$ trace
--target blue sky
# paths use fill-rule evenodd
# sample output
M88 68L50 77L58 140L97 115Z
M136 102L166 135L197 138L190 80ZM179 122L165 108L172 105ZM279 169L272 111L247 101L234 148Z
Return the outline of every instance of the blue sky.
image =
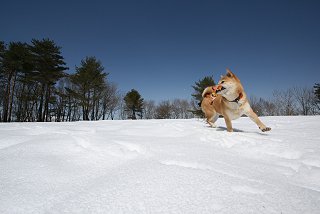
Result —
M216 82L228 66L241 80L248 95L260 96L266 98L271 97L273 89L285 89L295 86L312 86L320 81L320 1L300 0L277 0L232 1L228 0L196 1L180 0L110 1L106 0L76 1L57 0L53 1L20 1L12 0L1 2L0 25L1 23L0 39L6 42L15 41L29 42L33 39L51 38L62 48L62 54L72 74L76 65L87 56L94 56L102 62L106 72L110 73L109 80L116 83L121 91L126 92L134 88L147 100L161 101L176 98L191 99L192 84L206 76L213 76Z

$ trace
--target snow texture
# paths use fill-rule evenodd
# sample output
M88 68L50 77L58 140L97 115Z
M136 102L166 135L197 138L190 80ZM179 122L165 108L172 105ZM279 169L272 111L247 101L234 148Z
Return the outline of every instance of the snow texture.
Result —
M262 117L262 121L273 129L270 133L262 133L249 118L241 118L233 122L235 132L227 133L223 119L217 121L218 129L210 128L204 121L195 119L187 120L158 120L112 121L58 123L20 123L0 124L0 214L29 213L140 213L264 213L269 214L320 213L320 116L301 117Z

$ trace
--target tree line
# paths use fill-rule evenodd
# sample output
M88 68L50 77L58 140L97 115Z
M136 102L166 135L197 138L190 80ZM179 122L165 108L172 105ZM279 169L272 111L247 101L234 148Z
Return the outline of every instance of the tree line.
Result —
M79 65L74 68L74 73L71 74L61 53L61 47L57 46L53 40L47 39L32 39L30 43L16 42L5 43L0 40L0 122L38 122L92 120L119 119L145 119L168 118L191 118L192 114L188 110L190 107L190 102L183 100L164 101L158 104L153 101L144 101L139 92L133 89L126 94L119 91L117 85L109 81L108 76L100 60L93 57L87 57L81 61Z
M0 121L5 122L17 121L21 122L30 121L44 122L55 121L97 120L106 117L106 115L113 115L115 95L115 86L106 81L107 73L104 73L104 69L100 61L93 57L86 57L75 70L74 74L65 73L68 69L61 53L61 47L57 46L52 40L48 39L37 40L33 38L30 44L19 42L10 42L7 46L4 42L0 42Z
M215 84L212 77L204 77L193 85L194 92L190 101L183 99L166 100L158 103L152 100L144 100L138 91L134 89L126 93L119 90L116 84L110 81L101 62L93 56L87 57L70 71L61 53L61 48L51 39L32 39L30 43L16 42L5 43L0 40L0 122L37 122L93 120L120 119L186 119L194 117L202 117L202 112L198 105L202 98L201 95L204 88ZM314 88L294 88L283 91L274 91L273 98L268 100L262 98L250 97L252 108L261 116L286 115L309 115L320 114L320 85L315 83Z
M17 121L48 121L51 113L51 107L54 101L52 99L56 82L64 76L64 72L67 68L62 56L61 55L59 47L49 40L42 40L42 41L33 39L30 44L18 42L10 42L9 45L5 45L4 42L0 42L0 76L1 116L0 120L4 122Z
M134 119L188 119L194 117L194 116L190 110L192 107L192 103L184 99L180 99L168 100L162 101L157 104L153 100L145 101L144 100L139 93L139 92L133 89L125 95L124 99L125 103L124 104L125 108L124 109L124 113L122 119L127 119L125 118Z
M266 99L254 97L254 96L250 97L251 105L255 112L260 116L279 116L283 115L287 116L296 115L316 115L320 114L320 84L316 84L312 87L294 87L284 90L274 90L273 95L271 99Z

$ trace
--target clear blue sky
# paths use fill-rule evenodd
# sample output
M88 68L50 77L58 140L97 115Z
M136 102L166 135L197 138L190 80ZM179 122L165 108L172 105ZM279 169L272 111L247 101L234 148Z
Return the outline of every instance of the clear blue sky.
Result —
M294 86L312 86L320 81L320 1L300 0L259 0L251 1L229 0L195 1L181 0L147 0L143 1L103 0L80 1L64 0L45 1L7 0L1 2L0 23L0 39L6 42L15 41L29 42L33 39L51 38L62 48L62 53L72 74L76 65L87 56L93 56L102 61L106 71L110 73L109 80L118 84L119 89L126 92L133 88L139 91L144 98L158 101L176 98L190 99L194 82L206 76L213 76L217 82L227 66L239 76L248 94L267 98L271 97L273 89L284 89Z

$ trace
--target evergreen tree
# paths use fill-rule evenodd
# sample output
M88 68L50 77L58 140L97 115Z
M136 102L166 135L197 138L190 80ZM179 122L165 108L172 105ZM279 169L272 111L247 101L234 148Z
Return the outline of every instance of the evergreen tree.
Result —
M1 74L3 66L3 60L6 49L6 46L4 42L2 41L0 41L0 74Z
M16 42L10 42L7 51L6 49L3 55L2 70L4 92L3 101L3 122L10 122L12 118L13 105L15 96L17 96L17 85L19 78L26 70L30 69L31 63L27 60L30 55L28 46L26 43Z
M192 94L193 100L193 110L190 111L194 114L194 115L202 117L204 116L198 104L201 103L202 99L202 93L205 88L209 86L214 86L215 84L214 80L212 76L207 76L205 77L197 82L196 81L194 87L193 85L194 93Z
M89 120L89 119L93 120L97 119L97 110L102 101L103 92L106 86L105 83L105 79L108 74L103 72L104 68L101 62L94 57L86 57L86 59L82 60L80 67L76 67L76 73L71 76L71 81L75 86L74 90L68 89L73 92L73 95L79 100L81 107L82 105L83 120ZM91 112L91 118L89 116Z
M27 117L28 111L32 109L28 108L29 105L30 107L30 101L35 102L33 101L37 100L37 96L33 93L33 89L37 84L36 80L33 78L35 77L34 72L35 69L31 52L30 47L28 44L25 43L20 46L20 50L19 52L21 63L20 65L21 69L17 74L17 85L15 93L16 95L17 101L16 99L15 117L16 121L24 121Z
M314 86L315 101L315 105L319 112L320 110L320 84L318 83L317 82Z
M39 98L38 117L37 121L48 121L50 118L49 113L49 106L52 99L54 86L59 79L65 76L64 71L68 69L65 65L64 59L61 54L61 47L58 47L52 40L48 39L39 40L33 39L31 49L33 55L35 67L35 72L34 74L36 79L39 83L40 88L39 93Z
M130 112L131 113L129 117L131 119L137 119L137 116L141 118L142 120L143 100L143 99L139 93L139 92L134 89L131 90L131 91L127 93L125 97L124 96L125 106L126 110Z
M318 82L316 85L315 83L314 90L315 90L314 93L318 102L320 102L320 85Z
M6 49L5 43L2 41L0 41L0 123L2 120L2 111L3 107L4 93L4 77L3 62L4 56Z

